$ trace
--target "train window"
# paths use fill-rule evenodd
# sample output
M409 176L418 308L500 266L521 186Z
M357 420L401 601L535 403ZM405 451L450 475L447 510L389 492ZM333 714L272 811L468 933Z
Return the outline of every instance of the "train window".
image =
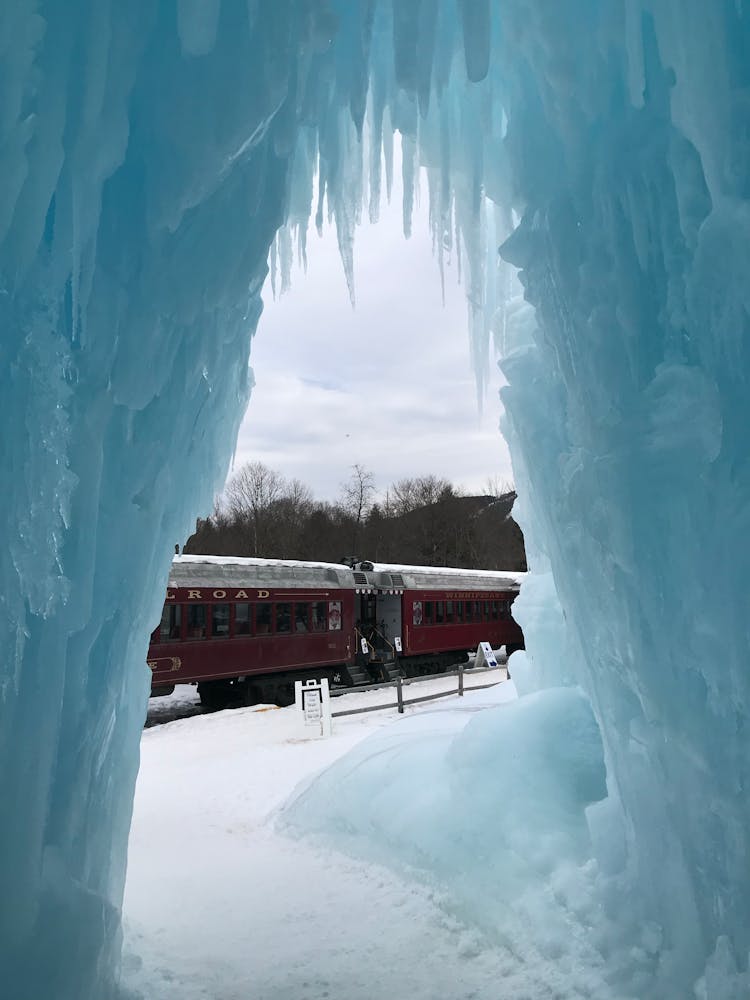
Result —
M472 613L472 601L465 601L465 618L466 622L472 622L473 618Z
M211 605L211 635L215 638L223 638L229 636L230 607L229 603L220 603Z
M453 601L447 601L445 605L445 619L447 623L452 623L454 619L454 605Z
M314 602L312 605L312 629L314 632L327 631L327 602Z
M414 626L421 626L423 621L423 609L421 601L415 601L413 604L413 612L412 617Z
M259 604L255 606L256 635L271 633L271 606L266 604L261 605Z
M250 619L250 604L235 604L234 609L234 635L252 635L252 623Z
M329 631L340 630L341 628L341 601L331 601L328 605L328 625Z
M424 603L424 618L425 624L429 625L433 624L433 601L428 601Z
M491 601L491 617L493 621L498 620L499 614L499 608L498 601Z
M483 601L483 618L485 622L490 621L490 601Z
M191 604L187 606L187 636L189 639L206 638L206 633L207 610L206 605L200 604Z
M275 629L276 633L289 633L291 630L291 615L292 605L289 603L280 603L275 605Z
M179 640L181 636L182 605L171 604L164 606L162 617L159 629L159 637L162 642Z
M464 619L464 605L463 601L456 601L455 604L455 617L457 622L462 623Z
M437 601L435 604L435 623L439 625L444 623L444 603L441 601Z
M234 635L250 635L252 631L251 626L251 615L249 603L236 603L235 610Z
M481 602L479 601L472 602L473 607L472 610L473 620L476 622L480 622L482 619L482 615Z
M309 607L307 603L297 603L294 605L295 625L295 632L299 633L308 632L308 609Z

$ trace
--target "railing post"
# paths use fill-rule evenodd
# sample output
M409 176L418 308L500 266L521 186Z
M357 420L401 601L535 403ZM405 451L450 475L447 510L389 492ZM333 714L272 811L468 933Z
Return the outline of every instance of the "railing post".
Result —
M464 668L463 664L459 664L458 673L458 696L463 698L464 692Z
M402 679L400 675L396 679L397 696L398 706L398 713L403 715L404 709L403 697L402 684Z

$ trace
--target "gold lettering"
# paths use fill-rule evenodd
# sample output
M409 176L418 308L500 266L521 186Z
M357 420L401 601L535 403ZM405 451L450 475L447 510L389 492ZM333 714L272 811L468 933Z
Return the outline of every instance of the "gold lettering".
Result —
M221 599L226 597L226 591L224 590L217 590L213 591L213 597L217 599Z
M195 600L193 599L200 600L201 598L201 590L188 590L188 600Z
M258 590L257 592L257 596L259 599L262 598L268 598L269 596L269 591L267 590Z
M168 588L166 594L166 599L169 600L174 600L176 596L174 591L170 591Z
M244 590L238 590L235 595L235 600L245 599L246 601L248 598L248 593Z

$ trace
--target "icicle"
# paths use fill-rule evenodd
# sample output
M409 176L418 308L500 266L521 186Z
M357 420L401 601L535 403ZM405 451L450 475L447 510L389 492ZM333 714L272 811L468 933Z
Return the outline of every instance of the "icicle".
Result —
M285 225L279 231L277 236L278 250L278 256L281 280L280 292L281 296L289 290L291 283L291 268L293 259L292 240L292 234L289 225Z
M273 299L276 300L276 288L277 266L277 238L274 239L270 246L269 263L272 294Z
M489 0L459 0L462 22L465 60L467 75L470 81L478 82L486 78L489 68L491 29L490 10Z
M386 109L383 136L383 152L385 161L386 181L386 192L387 202L390 204L392 194L393 178L393 163L394 147L393 132L391 126L391 118L389 109Z
M416 143L412 137L404 135L401 142L403 198L402 215L403 232L406 239L410 238L412 231L412 216L414 203L415 177Z
M343 211L336 214L337 241L345 275L351 306L355 307L355 290L353 248L354 244L353 224Z
M371 91L368 138L369 142L369 198L368 213L370 222L374 224L378 221L380 208L383 147L383 121L385 102L385 97L381 80L375 79Z

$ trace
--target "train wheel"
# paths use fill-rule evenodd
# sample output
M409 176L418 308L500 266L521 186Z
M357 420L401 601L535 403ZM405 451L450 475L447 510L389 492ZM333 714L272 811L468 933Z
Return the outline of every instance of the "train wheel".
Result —
M251 683L247 681L243 685L242 695L243 693L242 704L245 706L253 706L264 702L264 692L262 686L256 683Z
M233 690L230 682L223 680L199 682L197 686L198 693L202 706L207 709L213 711L220 710L226 708L233 699Z
M293 683L279 684L276 690L275 703L280 707L287 707L293 705L295 701L295 689Z

